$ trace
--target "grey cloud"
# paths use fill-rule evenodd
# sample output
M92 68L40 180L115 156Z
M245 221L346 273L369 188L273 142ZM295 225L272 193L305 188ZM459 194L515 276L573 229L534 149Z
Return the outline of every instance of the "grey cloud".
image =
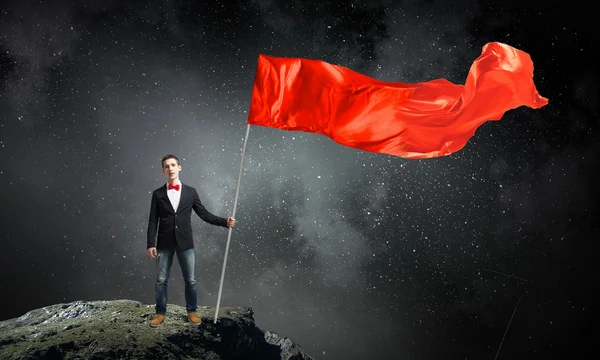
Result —
M319 267L324 275L324 280L333 284L342 286L357 279L362 265L371 254L366 236L350 224L351 220L345 217L346 212L339 187L342 173L347 173L353 164L347 163L333 163L325 161L319 146L308 146L302 137L317 137L313 134L291 134L282 132L282 137L278 140L273 139L268 146L277 149L286 149L285 163L268 161L273 152L268 154L268 148L251 148L248 162L245 167L250 184L245 187L246 196L243 200L251 203L258 208L271 207L289 216L294 232L290 237L300 255L316 259L315 265ZM331 140L324 138L317 140L312 141L333 147L332 152L327 152L328 156L340 151L338 144L331 144ZM259 199L267 194L272 203L266 204ZM261 130L256 129L257 136L264 132L277 130L273 129ZM373 200L375 208L381 201L379 197Z

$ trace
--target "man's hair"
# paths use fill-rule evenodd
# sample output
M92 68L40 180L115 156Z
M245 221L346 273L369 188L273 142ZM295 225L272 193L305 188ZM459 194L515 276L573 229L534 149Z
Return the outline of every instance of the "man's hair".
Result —
M164 162L169 159L174 159L176 160L178 165L180 165L179 160L175 155L168 154L163 157L161 163L161 168L164 167Z

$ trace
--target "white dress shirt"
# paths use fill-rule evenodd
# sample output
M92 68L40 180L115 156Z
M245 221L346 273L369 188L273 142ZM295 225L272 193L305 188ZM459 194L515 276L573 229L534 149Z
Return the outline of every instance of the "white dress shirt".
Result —
M177 209L180 202L181 193L182 189L182 185L180 181L179 183L176 183L172 184L175 185L179 184L180 186L179 192L178 190L172 189L169 190L168 185L170 184L166 183L167 189L167 194L175 212L177 212Z

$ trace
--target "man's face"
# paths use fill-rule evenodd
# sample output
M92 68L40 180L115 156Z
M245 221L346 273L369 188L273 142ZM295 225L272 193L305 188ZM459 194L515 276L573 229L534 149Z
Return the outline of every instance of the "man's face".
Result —
M163 162L163 173L168 177L166 178L170 180L174 180L178 179L179 172L181 171L181 167L177 162L175 159L168 159Z

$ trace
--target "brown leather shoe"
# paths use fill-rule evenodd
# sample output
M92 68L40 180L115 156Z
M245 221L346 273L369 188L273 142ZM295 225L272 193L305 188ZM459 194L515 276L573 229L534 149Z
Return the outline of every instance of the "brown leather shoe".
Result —
M200 325L201 323L201 319L198 317L196 312L189 312L188 314L188 318L189 322L193 325Z
M157 327L161 325L164 322L165 316L166 315L156 314L152 320L150 324L151 327Z

